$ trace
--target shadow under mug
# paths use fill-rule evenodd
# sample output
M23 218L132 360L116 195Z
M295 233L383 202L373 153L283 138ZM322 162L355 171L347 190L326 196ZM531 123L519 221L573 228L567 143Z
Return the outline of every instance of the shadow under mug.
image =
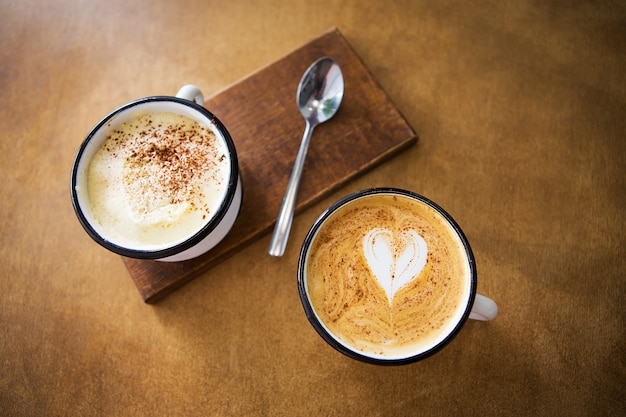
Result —
M380 365L400 365L412 363L425 358L437 352L451 341L459 332L468 318L485 321L494 319L498 311L496 303L488 298L476 293L477 281L477 276L474 256L468 241L458 224L445 210L432 201L416 193L396 188L373 188L360 191L349 195L332 204L313 224L303 242L299 258L297 273L298 290L304 310L309 321L318 334L331 346L348 357L369 363ZM400 356L377 355L363 352L352 346L330 330L317 312L311 300L307 279L307 271L310 251L315 240L320 232L339 210L360 199L367 199L380 195L388 195L408 198L432 208L438 217L439 215L458 238L461 243L469 271L469 291L461 306L460 313L454 317L447 327L448 331L425 348L420 348ZM348 264L345 268L352 267Z
M236 150L232 139L224 124L203 106L205 100L200 90L192 85L186 85L179 90L176 96L155 96L143 98L123 105L106 116L93 128L81 144L74 161L71 176L71 198L74 209L80 223L91 238L106 249L123 256L141 259L150 259L170 262L187 260L202 255L217 245L228 233L234 224L240 210L242 201L242 186ZM128 247L112 241L91 214L87 183L89 165L93 156L101 147L106 140L109 132L144 113L157 113L159 112L173 113L184 116L211 130L217 139L222 141L228 153L230 168L226 184L226 190L218 207L209 220L197 230L183 239L153 248Z

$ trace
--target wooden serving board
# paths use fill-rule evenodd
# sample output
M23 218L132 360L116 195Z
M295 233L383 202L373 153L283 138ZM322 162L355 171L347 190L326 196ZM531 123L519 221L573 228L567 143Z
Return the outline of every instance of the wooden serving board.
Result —
M206 254L188 261L174 263L122 258L145 303L152 303L173 291L216 264L272 230L289 180L304 128L304 122L296 106L296 89L302 75L311 63L326 55L336 60L344 74L345 92L340 109L332 120L316 128L308 152L298 196L296 212L300 211L347 182L402 150L417 140L416 134L337 29L333 29L277 61L207 99L205 106L220 119L229 131L237 149L243 185L243 201L239 217L227 237L217 246Z

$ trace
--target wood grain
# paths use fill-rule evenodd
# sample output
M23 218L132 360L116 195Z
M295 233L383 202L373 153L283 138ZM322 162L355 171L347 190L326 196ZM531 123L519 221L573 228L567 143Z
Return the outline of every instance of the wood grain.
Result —
M273 228L298 149L305 123L296 108L295 93L301 75L312 62L325 55L335 59L341 67L345 81L345 92L341 108L333 120L316 128L308 153L298 197L296 213L311 205L325 195L397 153L417 140L415 133L339 31L334 28L277 61L207 99L204 105L224 123L234 140L238 155L243 184L243 202L239 217L228 236L215 248L203 256L187 261L174 263L122 258L140 294L147 303L155 302L196 277L201 273L267 233Z

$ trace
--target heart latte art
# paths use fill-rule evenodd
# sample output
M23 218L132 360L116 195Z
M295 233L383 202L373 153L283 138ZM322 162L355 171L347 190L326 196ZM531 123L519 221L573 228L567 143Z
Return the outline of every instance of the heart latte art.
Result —
M363 240L363 249L365 258L374 276L386 293L391 306L395 293L416 278L426 265L427 255L427 245L423 238L416 232L412 230L402 233L395 240L392 231L376 228L369 232Z
M460 321L466 308L470 291L471 273L466 251L457 233L440 213L425 203L403 195L387 194L374 194L355 199L338 209L320 226L311 242L305 267L307 295L316 317L334 339L351 349L376 358L402 358L421 353L443 340Z

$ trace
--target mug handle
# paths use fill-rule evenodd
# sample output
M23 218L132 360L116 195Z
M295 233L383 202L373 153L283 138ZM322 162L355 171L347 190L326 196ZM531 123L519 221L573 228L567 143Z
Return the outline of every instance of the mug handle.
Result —
M497 316L498 310L497 304L489 298L481 295L477 293L475 299L469 318L471 319L483 321L487 321L492 320Z
M200 89L193 85L189 84L180 88L180 89L176 95L176 97L185 99L196 103L202 106L204 105L204 98L202 93Z

